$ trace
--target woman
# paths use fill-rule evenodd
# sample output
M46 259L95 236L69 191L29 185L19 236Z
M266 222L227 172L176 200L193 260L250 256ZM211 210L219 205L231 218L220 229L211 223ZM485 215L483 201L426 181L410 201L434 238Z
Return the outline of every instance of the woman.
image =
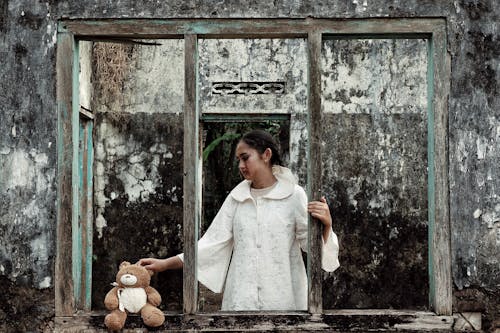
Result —
M269 133L259 130L254 130L244 135L236 147L236 154L240 172L245 179L231 191L208 229L198 243L198 280L215 293L220 293L224 289L222 310L233 311L256 310L307 310L307 276L300 249L307 250L308 212L323 224L323 233L322 268L328 271L334 271L338 266L338 240L332 229L332 222L328 206L325 199L308 203L305 191L297 184L290 170L281 166L281 162L276 143ZM165 259L143 258L138 263L156 272L171 269L179 269L183 267L183 254Z

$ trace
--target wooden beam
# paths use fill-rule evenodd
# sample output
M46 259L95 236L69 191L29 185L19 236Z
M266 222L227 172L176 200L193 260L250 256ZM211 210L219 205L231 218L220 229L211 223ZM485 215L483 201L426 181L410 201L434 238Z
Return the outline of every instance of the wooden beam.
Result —
M203 113L201 116L201 120L204 122L232 122L247 122L270 121L285 121L290 120L290 113L277 113L273 114L257 113L253 114L245 113L230 113Z
M84 108L85 107L80 107L79 114L80 112L80 116L86 120L93 120L94 118L94 114L90 111Z
M199 149L199 113L197 101L197 35L185 35L185 76L184 99L184 147L183 154L184 158L183 199L183 224L184 246L183 292L184 313L193 315L197 310L198 287L197 272L197 253L198 227L201 217L201 174L200 176L201 165Z
M79 190L78 194L79 204L79 218L77 231L81 246L78 255L80 260L74 261L75 264L81 262L79 287L80 285L80 293L76 296L76 310L90 311L92 303L92 254L93 232L94 217L93 196L93 172L94 162L93 123L94 115L90 109L91 100L82 100L81 93L85 98L91 85L90 76L92 57L92 43L87 43L78 41L78 61L81 67L78 72L73 71L74 79L78 78L78 82L75 82L75 88L78 88L79 96L76 100L79 114L78 120L79 124L78 166L79 180L78 184Z
M398 331L407 332L451 332L454 318L450 316L438 316L429 312L390 310L334 310L325 312L318 320L315 315L294 312L288 313L253 312L223 313L206 313L194 315L187 315L167 313L165 322L163 326L155 330L155 332L198 332L211 331L264 332L316 332L320 331L335 332ZM72 317L56 317L55 322L56 328L55 332L107 332L104 326L104 313L83 315ZM149 332L138 315L128 315L125 331L130 332Z
M80 175L79 188L79 200L80 204L79 225L79 239L81 239L81 274L79 283L80 285L80 293L77 297L77 308L89 311L91 310L92 265L93 224L94 223L93 208L93 135L93 122L88 120L80 123L79 168Z
M83 100L79 96L86 97L92 84L91 80L92 44L78 41L78 55L79 70L73 72L75 89L78 89L78 98L73 96L79 114L78 121L79 125L78 166L79 179L78 184L79 190L78 194L79 206L77 237L81 249L77 249L79 260L73 263L81 263L79 286L79 293L76 297L76 308L79 310L91 311L92 281L92 261L93 225L94 221L93 210L93 123L94 115L90 109L91 101L87 99Z
M73 54L74 42L73 35L69 33L57 33L56 75L57 121L58 128L57 145L57 210L55 278L55 310L56 316L65 316L73 314L74 310L73 283L71 267L73 266L72 259L72 210L73 198L72 183L73 140L72 133L73 121L72 114Z
M153 20L125 19L123 20L67 20L63 21L64 28L80 36L104 37L153 38L181 38L185 35L211 35L215 38L220 38L221 35L241 36L247 34L254 36L268 35L291 36L295 36L298 34L305 36L306 32L304 28L305 19L285 19L287 20L261 19L246 20L244 19L187 19Z
M322 197L321 189L322 185L321 181L322 171L321 144L322 137L321 106L321 80L320 61L322 41L321 33L316 31L308 34L308 67L309 71L308 82L309 136L309 150L308 173L309 200L318 200ZM310 218L309 225L309 234L308 243L309 246L308 257L309 296L308 305L309 312L315 314L320 314L322 311L322 270L321 266L322 242L322 224L316 219Z
M452 315L452 292L450 232L448 158L448 102L450 86L450 60L446 44L446 23L444 19L435 28L432 36L429 59L432 63L433 75L431 86L431 110L429 123L432 119L434 133L431 144L434 155L429 166L433 174L431 188L433 192L429 206L433 206L433 215L430 224L430 240L429 244L430 252L429 259L430 267L430 284L431 290L430 297L431 307L437 314L446 315Z
M432 32L440 18L376 18L354 19L321 19L311 18L281 19L162 19L146 20L142 19L68 20L61 21L62 25L61 31L69 31L81 38L152 38L181 38L186 34L197 34L201 38L285 38L306 37L309 32L316 31L325 34L403 34L413 35Z
M365 36L374 35L385 35L389 34L404 38L404 35L412 36L420 34L431 34L438 22L443 19L439 18L370 18L366 19L347 19L343 20L335 19L314 19L314 25L320 30L322 34L331 35L361 35Z
M71 209L72 213L72 271L73 287L75 302L75 310L82 308L82 282L84 279L83 268L83 242L81 228L81 187L82 175L80 143L80 99L79 82L80 66L79 43L76 39L73 44L73 51L72 55L73 59L72 65L72 95L71 99L72 105L72 143L73 147L72 162L72 205Z

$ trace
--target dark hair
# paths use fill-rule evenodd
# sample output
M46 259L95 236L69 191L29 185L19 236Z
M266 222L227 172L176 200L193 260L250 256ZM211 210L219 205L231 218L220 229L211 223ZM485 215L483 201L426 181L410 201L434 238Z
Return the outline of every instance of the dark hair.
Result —
M282 165L281 157L278 149L278 145L271 134L263 130L252 130L242 136L241 141L245 143L249 146L257 150L261 154L263 154L267 148L271 149L272 153L271 161L271 165Z

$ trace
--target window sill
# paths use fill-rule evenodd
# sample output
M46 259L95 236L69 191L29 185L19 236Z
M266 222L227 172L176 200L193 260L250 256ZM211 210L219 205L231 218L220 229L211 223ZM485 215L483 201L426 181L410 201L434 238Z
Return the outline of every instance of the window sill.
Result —
M151 331L162 332L209 331L284 331L327 331L334 332L357 331L383 331L416 332L428 331L439 332L448 332L452 330L454 321L453 316L438 316L431 312L406 310L326 310L323 314L317 316L300 312L270 312L202 313L194 315L185 315L177 313L165 313L166 319L162 327L154 329L145 328L139 315L129 315L125 327L134 332L147 332ZM104 321L105 312L94 312L92 313L80 313L70 317L55 317L56 332L106 332Z

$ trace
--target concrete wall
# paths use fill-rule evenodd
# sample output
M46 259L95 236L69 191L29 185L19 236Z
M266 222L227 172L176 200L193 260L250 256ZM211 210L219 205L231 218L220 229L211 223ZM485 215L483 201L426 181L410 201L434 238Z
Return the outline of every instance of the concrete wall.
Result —
M338 235L341 241L341 266L337 272L326 274L323 291L325 308L426 308L428 304L427 236L428 232L427 215L427 49L425 40L381 40L327 40L323 42L322 60L324 149L323 164L324 193L330 199Z
M151 40L151 45L107 43L94 43L90 54L92 71L89 85L95 96L90 104L96 116L94 123L94 201L95 219L93 252L92 309L104 309L103 300L109 289L109 281L114 281L117 267L122 260L134 262L143 257L166 257L182 252L182 201L183 121L182 112L184 92L184 57L182 40ZM164 299L163 309L179 311L182 307L182 272L162 273L154 285L160 289Z
M498 40L499 3L493 0L421 1L356 1L348 2L326 1L316 3L307 1L250 1L246 2L226 1L171 1L163 3L140 1L46 1L8 0L0 3L0 240L0 288L3 300L0 304L0 330L40 331L44 329L50 330L52 324L55 241L56 127L55 70L56 20L63 17L77 18L250 17L337 17L341 18L386 17L446 17L448 24L448 41L452 64L449 128L450 202L452 240L452 261L455 311L483 311L486 326L490 326L498 312L500 221L499 189L500 183L500 127L498 87L500 46ZM135 117L139 123L148 120ZM333 183L330 190L338 191ZM417 125L421 120L411 118Z

